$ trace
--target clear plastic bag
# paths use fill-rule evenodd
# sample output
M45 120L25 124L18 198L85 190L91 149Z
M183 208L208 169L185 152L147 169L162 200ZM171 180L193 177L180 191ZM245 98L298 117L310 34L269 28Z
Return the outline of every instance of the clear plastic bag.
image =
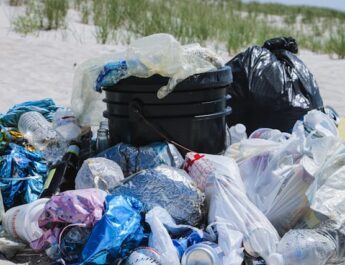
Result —
M254 256L260 256L267 260L268 256L275 252L279 239L278 233L265 216L248 198L246 194L245 187L242 181L238 167L235 161L228 157L215 155L201 154L201 156L191 164L187 162L190 166L185 168L191 175L192 179L199 178L203 178L207 179L206 184L205 191L208 204L208 224L216 223L218 233L227 231L225 224L232 230L241 232L243 235L243 244L246 251ZM193 166L198 168L198 173L192 170ZM226 235L219 235L220 239L226 237ZM230 252L227 249L223 251ZM195 175L191 172L197 173Z
M153 168L159 165L167 165L178 168L182 166L183 162L183 158L175 146L166 142L156 142L145 146L137 147L124 143L120 143L106 150L98 155L99 157L103 157L111 160L116 162L121 168L123 172L125 177L138 172L141 170L146 169Z
M84 161L76 177L75 182L75 188L78 189L96 188L101 189L105 191L108 191L116 186L120 184L120 183L124 178L121 168L115 162L105 158L98 157L94 158L90 158Z
M199 44L192 44L183 46L171 35L163 33L155 34L134 41L128 48L126 59L128 66L128 72L130 75L144 78L152 76L154 74L160 74L161 76L170 77L170 79L167 85L160 88L157 94L157 98L163 98L173 91L174 87L180 82L186 78L192 75L205 72L219 68L224 65L223 61L214 53L206 48L202 48Z
M264 213L277 229L280 234L283 234L294 226L300 217L308 210L309 206L308 200L306 194L314 180L313 174L316 169L315 162L306 155L303 143L305 139L295 135L289 140L279 144L279 147L268 150L240 162L239 164L242 178L244 182L248 196L253 203Z
M98 126L100 122L103 118L103 112L106 108L106 106L102 100L104 96L103 94L97 93L94 89L98 75L100 74L104 67L104 65L111 62L120 60L124 58L125 54L120 52L116 53L106 54L99 57L90 59L86 61L77 67L74 75L73 86L73 90L71 100L71 108L77 117L81 126Z

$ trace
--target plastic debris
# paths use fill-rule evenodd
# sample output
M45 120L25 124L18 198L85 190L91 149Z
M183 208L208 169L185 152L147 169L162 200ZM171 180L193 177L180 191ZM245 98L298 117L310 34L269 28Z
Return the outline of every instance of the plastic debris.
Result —
M81 130L78 124L77 118L75 116L72 110L68 108L59 108L55 113L53 119L53 128L62 136L65 141L69 142L73 140L78 140L79 137L81 133Z
M243 123L246 127L249 134L259 128L269 128L278 129L284 132L290 132L295 122L303 117L309 110L323 108L323 103L318 86L313 76L303 62L294 54L284 49L271 51L257 46L252 46L232 59L227 65L231 66L233 72L234 80L233 84L229 87L229 92L232 98L230 103L233 111L229 119L229 126L239 123Z
M178 265L180 264L177 249L175 248L173 243L168 232L164 226L164 223L160 220L159 215L155 214L163 209L158 208L154 208L146 214L146 222L150 225L151 229L150 239L149 242L149 246L155 249L157 249L160 254L161 263L165 264Z
M168 165L173 167L180 168L183 163L183 159L181 155L177 149L174 145L163 142L157 142L146 146L140 147L135 147L131 145L122 143L116 145L106 150L97 156L102 157L115 161L121 168L125 177L129 176L142 170L147 169L153 168L160 165Z
M94 158L90 158L84 161L76 177L75 184L75 189L96 188L108 191L111 189L120 184L120 183L124 178L121 168L113 161L105 158L99 157Z
M104 207L104 201L107 193L101 190L95 189L84 189L82 190L77 190L67 191L54 196L46 203L45 208L38 221L39 226L43 231L43 235L38 239L30 243L30 245L33 249L38 250L46 249L46 248L58 245L59 240L59 236L64 227L70 224L81 224L86 227L92 227L102 218Z
M53 115L57 109L57 107L52 99L48 98L46 99L34 101L29 101L18 104L10 108L6 114L1 114L0 117L0 124L1 124L6 127L17 127L20 116L25 112L34 111L41 113L48 121L52 121L53 117Z
M243 233L243 244L246 251L254 256L260 256L267 260L271 253L275 253L276 247L279 241L279 235L263 213L247 198L245 187L241 178L239 169L235 161L227 157L214 155L188 153L187 159L193 156L197 158L190 163L188 159L185 167L193 179L198 178L205 178L206 182L205 191L208 204L208 223L211 224L215 223L219 237L225 237L219 233L227 232L226 227L231 230ZM228 264L232 262L230 256L235 254L235 258L239 260L239 265L243 261L236 255L238 246L231 245L230 249L235 252L224 256L223 264ZM225 254L230 250L224 249ZM199 170L192 170L195 166Z
M55 163L62 157L67 146L66 142L62 136L57 131L53 129L52 124L47 121L39 112L34 111L30 111L25 113L20 116L18 123L18 128L19 130L29 142L31 144L37 149L44 153L44 158L48 161Z
M5 208L8 209L14 206L32 202L38 199L43 189L43 184L47 175L48 167L43 158L43 153L36 151L30 151L19 145L12 143L10 143L0 158L0 187L3 197Z
M106 197L105 206L105 212L101 220L97 222L82 252L83 262L80 264L111 264L118 259L124 257L129 254L130 251L138 247L144 236L141 224L141 212L143 207L141 202L131 197L109 195Z

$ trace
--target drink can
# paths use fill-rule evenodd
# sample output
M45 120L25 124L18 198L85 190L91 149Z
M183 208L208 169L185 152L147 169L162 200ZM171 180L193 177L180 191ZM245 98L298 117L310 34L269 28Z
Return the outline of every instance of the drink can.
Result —
M125 265L163 265L160 261L160 255L158 251L152 248L148 247L141 247L134 250L127 259Z
M224 257L224 253L220 247L216 244L212 242L203 242L194 245L188 248L184 254L182 258L182 265L222 265L223 257Z

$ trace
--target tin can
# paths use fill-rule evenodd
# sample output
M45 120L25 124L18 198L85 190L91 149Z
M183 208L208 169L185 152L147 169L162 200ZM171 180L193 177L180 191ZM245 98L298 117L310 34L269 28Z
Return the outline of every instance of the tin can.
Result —
M158 251L152 248L148 247L141 247L134 250L127 259L125 265L163 265L160 261L160 255Z
M212 242L206 242L199 243L192 246L187 249L182 258L182 265L222 265L222 261L224 256L224 253L220 247L216 244Z

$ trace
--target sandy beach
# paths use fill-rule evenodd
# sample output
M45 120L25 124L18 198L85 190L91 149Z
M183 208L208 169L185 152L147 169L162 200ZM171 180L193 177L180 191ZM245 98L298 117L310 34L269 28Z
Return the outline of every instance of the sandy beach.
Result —
M20 8L7 6L4 2L0 2L0 87L1 95L0 112L4 112L14 104L29 100L34 100L49 97L53 98L58 103L69 107L72 91L74 70L77 65L90 58L106 53L125 49L125 45L101 45L96 42L94 26L80 23L77 13L70 10L68 17L68 26L65 30L51 31L41 31L37 34L26 36L22 36L12 31L10 22L17 13L21 12ZM345 106L342 101L345 97L345 60L332 59L329 55L317 54L302 49L299 55L314 75L319 85L325 103L335 108L341 115L345 116ZM232 58L229 54L226 59Z

